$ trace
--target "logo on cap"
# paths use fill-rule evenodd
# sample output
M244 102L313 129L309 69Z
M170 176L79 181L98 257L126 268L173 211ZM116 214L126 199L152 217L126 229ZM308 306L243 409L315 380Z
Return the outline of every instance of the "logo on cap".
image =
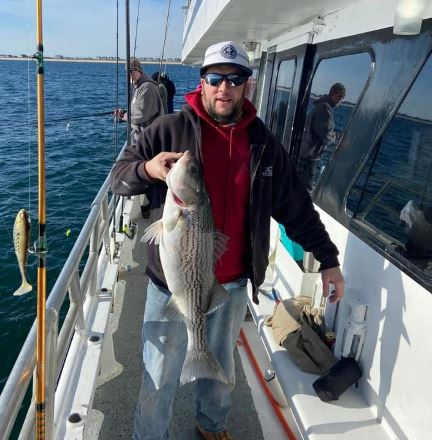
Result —
M221 48L220 52L223 57L229 59L235 59L237 56L237 51L233 45L227 44Z

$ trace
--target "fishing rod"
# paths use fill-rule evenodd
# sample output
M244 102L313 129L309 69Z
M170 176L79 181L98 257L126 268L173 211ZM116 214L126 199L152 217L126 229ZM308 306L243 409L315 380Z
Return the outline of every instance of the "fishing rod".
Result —
M129 0L125 0L125 9L126 31L126 75L127 89L127 112L128 116L132 115L131 114L131 96L130 73L130 20L129 16L130 16ZM131 118L129 117L127 119L127 145L131 145Z
M131 95L130 72L130 15L129 0L125 1L126 41L126 63L127 101L127 112L128 116L132 115L131 114ZM127 145L131 145L131 117L128 117L127 120ZM119 231L123 231L123 217L124 199L122 196L121 203L121 210L119 222ZM115 235L115 224L113 230L113 235ZM136 38L135 43L136 45Z
M159 64L159 72L157 84L159 85L162 72L162 66L165 49L165 47L167 36L168 27L169 19L170 14L171 0L168 0L168 5L166 19L165 25L164 38L162 47L162 51ZM165 74L166 72L166 62L165 64Z
M45 170L45 142L44 119L44 77L43 54L42 13L42 0L36 0L37 34L37 51L34 57L37 61L37 107L38 129L38 225L38 237L35 248L38 262L37 275L37 329L36 352L36 399L35 403L36 421L35 433L37 440L44 440L46 432L45 421L46 402L45 389L45 367L46 349L45 345L46 325L46 256L47 252L46 241L46 205Z
M119 5L118 0L116 0L116 70L115 93L115 108L118 109L119 107L118 99L119 95L119 31ZM115 162L117 157L118 135L118 126L119 122L117 116L114 120L113 158L113 165ZM113 218L113 237L115 240L116 222L117 197L114 192L112 196L114 201ZM122 218L121 216L119 227L122 227Z
M81 115L62 118L45 120L44 122L46 126L46 124L50 124L62 122L68 122L73 120L77 120L85 118L98 117L111 115L115 115L113 111L106 111L108 112L103 112L88 114ZM0 127L5 127L9 126L9 124L0 124Z
M140 11L140 0L138 1L137 14L136 20L135 33L134 50L134 59L136 56L137 38L138 30L139 17Z
M113 115L113 111L111 110L112 111L103 112L88 114L81 115L55 119L50 119L44 122L47 123L64 122L74 120L99 116L104 116Z

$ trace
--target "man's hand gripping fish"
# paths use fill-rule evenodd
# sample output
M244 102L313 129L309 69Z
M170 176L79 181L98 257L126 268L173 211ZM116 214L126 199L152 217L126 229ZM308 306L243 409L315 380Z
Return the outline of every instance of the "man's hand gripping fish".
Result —
M168 189L162 218L148 227L142 239L159 245L160 257L168 287L172 295L164 311L165 317L172 320L182 320L186 324L188 336L187 352L180 379L181 385L201 378L209 378L227 382L226 376L218 362L208 348L206 337L206 315L214 310L228 298L228 293L218 282L214 275L214 265L225 249L226 237L222 234L215 231L209 198L204 183L199 164L188 150L171 168L166 179Z

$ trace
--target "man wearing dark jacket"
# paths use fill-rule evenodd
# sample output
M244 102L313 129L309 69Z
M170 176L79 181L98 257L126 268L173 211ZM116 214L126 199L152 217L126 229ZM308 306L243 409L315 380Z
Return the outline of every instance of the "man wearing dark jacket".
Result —
M167 102L167 109L166 114L173 113L174 111L174 103L173 103L176 92L175 84L169 77L165 72L161 74L157 71L152 74L152 79L158 83L162 83L164 86L167 94L166 98Z
M334 108L338 106L345 97L346 93L345 85L339 83L334 83L331 87L328 94L322 96L313 103L314 107L307 116L305 124L304 136L301 147L298 168L298 174L300 179L310 192L313 188L314 180L316 180L317 166L318 162L326 147L336 143L337 139L334 120Z
M229 237L227 250L218 261L215 270L216 278L230 294L229 300L212 313L212 317L207 322L207 336L210 349L219 361L228 378L227 384L207 379L198 379L196 385L196 410L197 430L205 440L232 440L225 427L230 406L230 395L235 383L233 352L246 311L247 297L247 278L253 283L254 301L258 301L256 288L263 282L268 261L270 217L284 225L289 236L301 244L306 251L311 251L321 264L324 293L328 294L329 283L334 283L336 291L330 301L338 301L343 295L343 278L338 266L337 249L330 240L307 192L298 179L295 171L284 149L256 115L256 110L245 97L247 81L251 73L246 50L231 41L214 44L207 49L201 72L202 90L189 93L186 97L187 103L181 112L158 119L140 135L137 145L126 149L113 168L111 184L114 192L124 195L139 194L152 185L154 192L151 213L151 221L161 218L166 192L165 179L170 167L186 150L190 150L202 164L205 183L209 194L216 228ZM162 318L162 311L170 297L161 266L157 246L149 245L147 274L150 278L147 296L143 330L145 371L135 418L135 439L167 439L174 397L178 384L185 353L187 337L185 327ZM162 346L153 342L163 338Z

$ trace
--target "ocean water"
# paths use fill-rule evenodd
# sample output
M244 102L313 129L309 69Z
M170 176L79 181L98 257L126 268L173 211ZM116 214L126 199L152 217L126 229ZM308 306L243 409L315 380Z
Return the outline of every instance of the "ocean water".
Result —
M126 90L124 65L105 63L46 62L44 79L45 89L45 122L47 225L47 295L53 285L87 217L92 202L111 167L126 138L125 124L118 124L117 141L115 146L115 125L110 115L99 115L115 108L117 102L120 107L126 107ZM34 287L33 292L19 297L12 294L20 285L20 275L13 246L12 235L14 220L19 209L24 208L29 212L32 222L32 243L37 237L38 212L37 167L37 149L36 68L34 60L0 60L0 94L4 115L0 123L0 204L0 353L0 393L28 332L35 318L37 263L35 256L29 256L28 275ZM180 109L186 92L194 89L199 79L199 69L178 65L167 65L167 73L176 85L175 109ZM149 64L144 66L145 71L150 74L158 69L158 65Z

